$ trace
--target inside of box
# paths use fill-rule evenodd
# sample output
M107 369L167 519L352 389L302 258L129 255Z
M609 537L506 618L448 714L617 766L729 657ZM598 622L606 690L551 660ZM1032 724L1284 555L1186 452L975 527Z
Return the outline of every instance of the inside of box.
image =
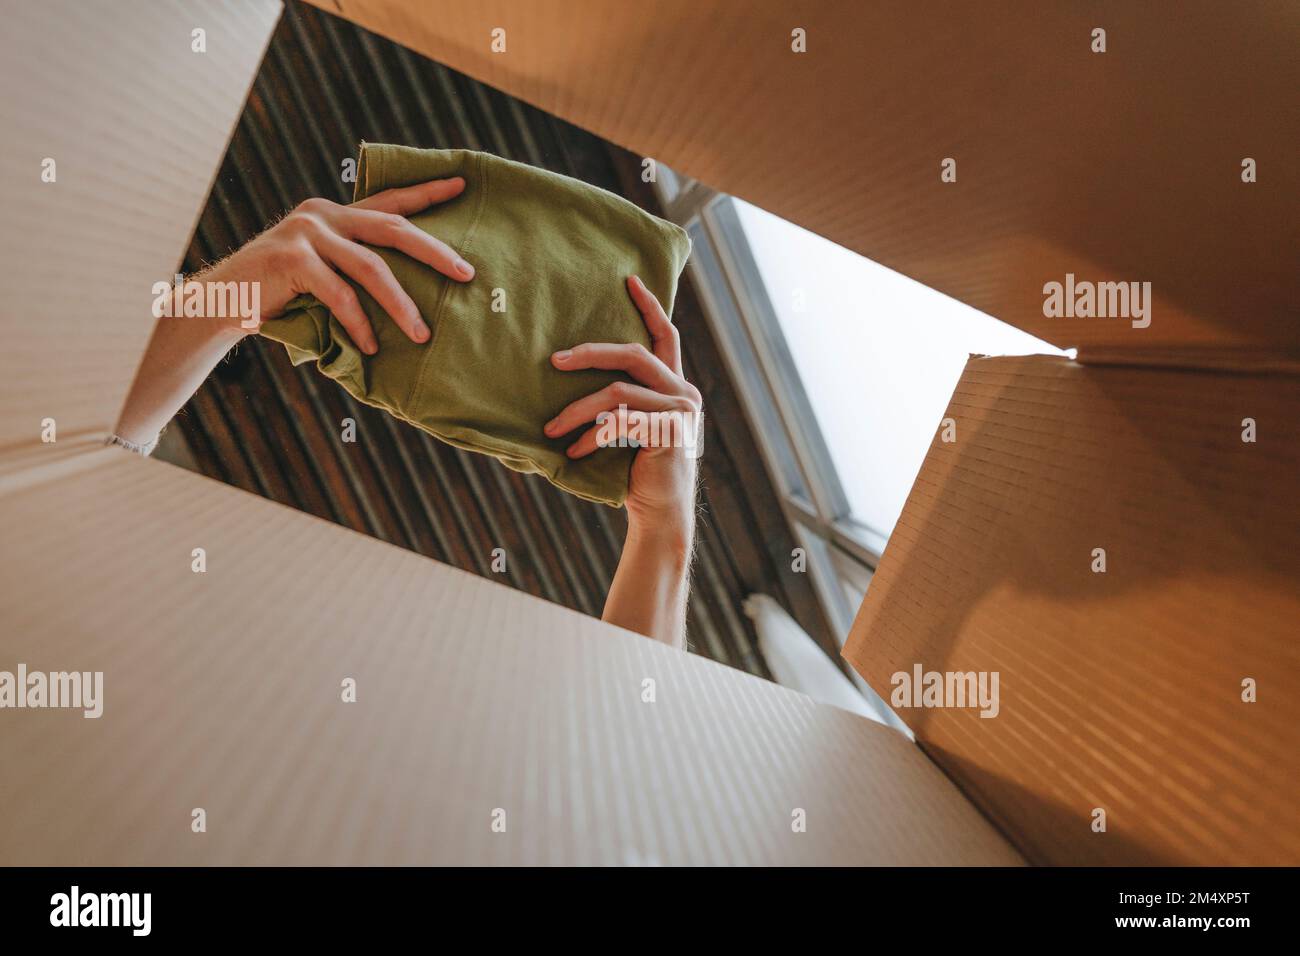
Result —
M133 46L103 44L84 10L26 6L6 22L20 54L0 67L10 89L47 69L70 80L42 86L14 117L16 150L5 153L3 250L21 283L5 305L16 329L3 386L0 499L21 548L6 549L5 651L36 666L80 655L120 686L122 720L30 722L0 740L20 788L6 797L4 842L21 862L386 862L437 853L450 860L1006 862L1018 856L962 792L1034 862L1295 862L1300 856L1287 798L1295 767L1294 509L1296 379L1257 370L1296 358L1295 167L1282 160L1298 122L1280 99L1296 88L1295 23L1284 8L1190 4L1175 18L1122 4L1034 13L1007 24L982 13L904 16L904 5L865 8L851 31L818 6L799 11L827 55L794 60L787 15L667 3L652 20L628 12L591 18L608 43L544 22L527 6L511 10L513 36L547 37L496 58L486 42L501 10L461 5L461 15L435 18L397 0L354 0L345 15L602 135L760 205L1078 354L1084 363L973 360L952 401L957 441L937 439L862 611L849 655L884 694L911 663L1004 674L999 718L941 711L919 721L927 760L893 733L709 663L660 651L631 636L156 463L91 448L110 428L148 332L150 283L173 272L277 14L277 2L204 13L209 60L191 61L195 10L180 4L139 17ZM1043 314L1043 285L1070 276L1153 283L1151 325ZM344 661L384 703L360 721L339 719L337 690ZM337 829L360 776L376 818L415 826ZM192 842L188 812L208 799L231 824L219 840ZM494 843L476 820L519 806L525 839ZM640 680L657 675L673 704L641 710ZM75 447L38 462L45 418ZM461 780L444 816L422 816L430 792ZM934 186L955 142L965 143L951 191ZM660 71L628 71L629 50L659 49ZM719 33L710 56L674 39ZM451 621L482 643L451 639L428 621ZM205 547L215 574L190 572L192 549ZM132 179L142 141L155 144L147 173ZM57 181L32 183L43 158L57 159ZM535 799L541 785L567 794L562 810ZM1096 17L1105 18L1109 50L1091 51ZM832 825L791 830L796 809ZM402 749L412 732L430 734L427 752ZM864 37L880 43L862 80ZM368 569L341 581L339 558ZM81 123L48 128L46 116L79 116ZM1091 353L1133 368L1087 366ZM1242 179L1243 159L1258 162L1258 180ZM117 91L95 109L94 90Z

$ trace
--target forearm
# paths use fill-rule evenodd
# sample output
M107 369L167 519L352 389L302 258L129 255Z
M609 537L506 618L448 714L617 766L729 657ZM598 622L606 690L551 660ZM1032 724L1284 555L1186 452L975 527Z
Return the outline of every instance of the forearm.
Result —
M685 648L686 610L689 587L689 574L693 545L693 524L689 516L680 520L662 523L645 523L630 519L628 534L602 616L603 620L680 648Z
M116 434L123 439L142 445L151 442L196 391L219 361L246 333L235 320L188 317L165 317L158 320L117 424Z

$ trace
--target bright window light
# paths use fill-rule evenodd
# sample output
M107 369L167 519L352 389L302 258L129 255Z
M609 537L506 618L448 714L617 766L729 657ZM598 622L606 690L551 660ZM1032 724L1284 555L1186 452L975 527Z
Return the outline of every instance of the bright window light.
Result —
M738 216L855 518L886 537L891 533L970 353L995 355L1068 354L1062 350L754 206L735 200Z

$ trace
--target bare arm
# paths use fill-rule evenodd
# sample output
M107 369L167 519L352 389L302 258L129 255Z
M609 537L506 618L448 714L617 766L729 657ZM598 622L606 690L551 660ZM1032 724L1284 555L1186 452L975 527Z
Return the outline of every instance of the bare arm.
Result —
M552 355L553 365L563 371L591 368L624 370L634 381L617 383L571 404L545 428L548 435L559 436L595 421L567 451L571 458L597 453L602 441L631 436L640 444L631 471L627 509L629 530L602 616L603 620L684 649L690 564L693 546L697 467L702 413L700 392L683 376L678 334L658 301L635 276L626 285L651 334L652 350L627 344L585 343Z
M141 447L149 445L199 387L221 359L246 333L237 319L231 320L163 317L158 320L117 425L116 435Z
M682 649L685 647L686 617L693 528L648 528L630 520L627 537L602 615L603 620Z

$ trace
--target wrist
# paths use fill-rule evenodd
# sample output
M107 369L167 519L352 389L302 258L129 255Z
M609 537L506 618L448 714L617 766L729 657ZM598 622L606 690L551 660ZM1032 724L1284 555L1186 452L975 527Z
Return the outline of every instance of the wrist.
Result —
M201 319L195 321L205 321L209 323L209 330L212 338L220 340L232 346L248 336L256 333L260 327L260 323L254 327L248 327L242 324L242 320L238 317L230 318Z
M628 529L625 547L642 548L661 556L667 556L684 565L689 561L693 546L693 515L689 513L659 514L654 515L628 510Z
M222 343L229 349L246 337L260 332L262 318L261 281L247 277L250 273L236 264L241 261L240 252L236 253L185 278L185 284L197 283L203 297L202 314L192 316L193 320L202 323L206 338ZM235 290L235 292L224 291L215 298L209 289ZM174 315L190 315L178 310Z

